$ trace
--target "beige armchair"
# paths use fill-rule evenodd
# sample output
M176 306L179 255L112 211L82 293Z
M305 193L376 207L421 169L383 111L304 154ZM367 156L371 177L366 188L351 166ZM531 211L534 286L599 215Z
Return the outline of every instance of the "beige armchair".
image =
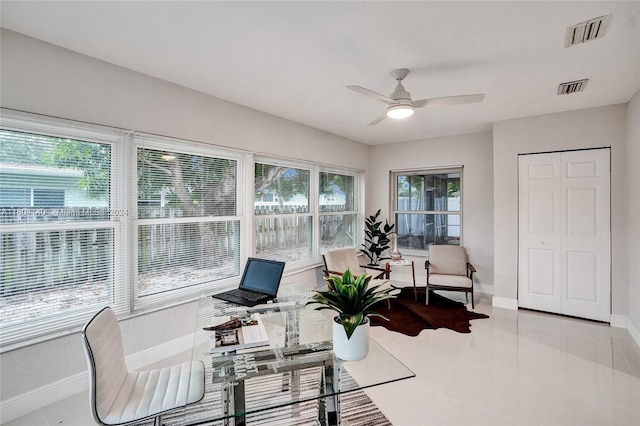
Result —
M333 250L323 254L324 268L323 272L326 277L333 275L342 275L348 268L355 277L364 273L373 276L369 283L369 287L376 286L383 286L380 288L386 288L390 287L389 276L390 278L390 269L388 263L383 267L368 265L364 265L360 264L356 250L353 248L342 248ZM387 308L391 307L389 300L386 300Z
M438 245L431 245L429 248L429 259L425 263L425 268L427 272L427 305L428 303L428 294L429 290L437 290L458 291L465 292L467 303L469 293L471 293L472 308L475 308L474 302L473 283L473 273L476 271L472 264L467 261L467 254L465 248L460 246Z
M353 248L342 248L329 251L323 255L324 267L323 271L325 276L336 275L342 275L348 269L356 276L366 273L373 276L373 279L389 279L390 271L388 264L384 267L360 264L356 250Z

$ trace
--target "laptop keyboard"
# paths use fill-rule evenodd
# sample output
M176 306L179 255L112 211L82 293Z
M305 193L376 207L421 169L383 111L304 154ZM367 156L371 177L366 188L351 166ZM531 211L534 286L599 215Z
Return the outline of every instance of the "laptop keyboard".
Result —
M231 290L230 294L250 301L257 301L262 300L266 296L258 293L252 292L251 292L241 289L236 289L232 291Z

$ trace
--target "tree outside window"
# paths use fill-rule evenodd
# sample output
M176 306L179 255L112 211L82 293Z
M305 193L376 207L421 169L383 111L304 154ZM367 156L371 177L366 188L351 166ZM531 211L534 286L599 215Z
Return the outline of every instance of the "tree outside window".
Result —
M340 172L321 171L319 177L320 236L320 248L322 253L334 249L348 247L355 247L358 234L357 225L357 200L356 196L357 180L357 175Z
M255 189L254 200L255 254L260 257L292 263L312 260L313 252L313 217L310 211L310 188L311 170L303 167L278 164L271 164L263 161L255 163L254 184Z

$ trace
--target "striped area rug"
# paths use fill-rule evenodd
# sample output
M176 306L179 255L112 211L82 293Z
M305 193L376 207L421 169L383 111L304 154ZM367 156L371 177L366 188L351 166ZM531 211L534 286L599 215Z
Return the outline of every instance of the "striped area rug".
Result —
M312 399L320 382L321 371L319 367L300 371L299 376L299 386L290 386L291 377L290 372L251 379L251 383L246 385L246 395L247 407L259 407L261 401L267 400L271 403L279 399L284 405L291 397L291 391L303 398L307 396ZM306 426L317 425L319 401L314 399L300 403L271 409L247 415L246 419L249 426ZM341 424L351 426L391 426L390 422L363 391L359 390L341 394ZM180 426L193 423L216 426L222 426L224 421L206 422L207 415L221 414L221 407L222 393L219 385L212 385L210 376L207 381L207 390L204 400L198 403L164 416L163 423L168 426ZM354 380L347 374L341 377L342 383ZM152 426L153 422L140 423L140 426Z

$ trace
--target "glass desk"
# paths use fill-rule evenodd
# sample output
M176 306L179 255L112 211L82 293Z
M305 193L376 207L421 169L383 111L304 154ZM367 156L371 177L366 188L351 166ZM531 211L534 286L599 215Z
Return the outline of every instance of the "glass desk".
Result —
M340 425L340 396L345 393L413 377L416 375L372 339L369 354L364 360L346 362L335 358L332 349L332 325L333 311L317 311L305 305L312 293L307 286L299 284L282 285L276 303L265 308L242 307L204 294L199 301L192 356L192 362L203 362L205 366L205 396L202 401L187 408L183 424L193 425L210 423L244 425L274 412L284 413L287 418L313 415L312 421L324 425ZM260 313L269 337L269 346L210 354L209 347L212 332L202 329L217 322L214 317L227 316L244 316L253 312Z

